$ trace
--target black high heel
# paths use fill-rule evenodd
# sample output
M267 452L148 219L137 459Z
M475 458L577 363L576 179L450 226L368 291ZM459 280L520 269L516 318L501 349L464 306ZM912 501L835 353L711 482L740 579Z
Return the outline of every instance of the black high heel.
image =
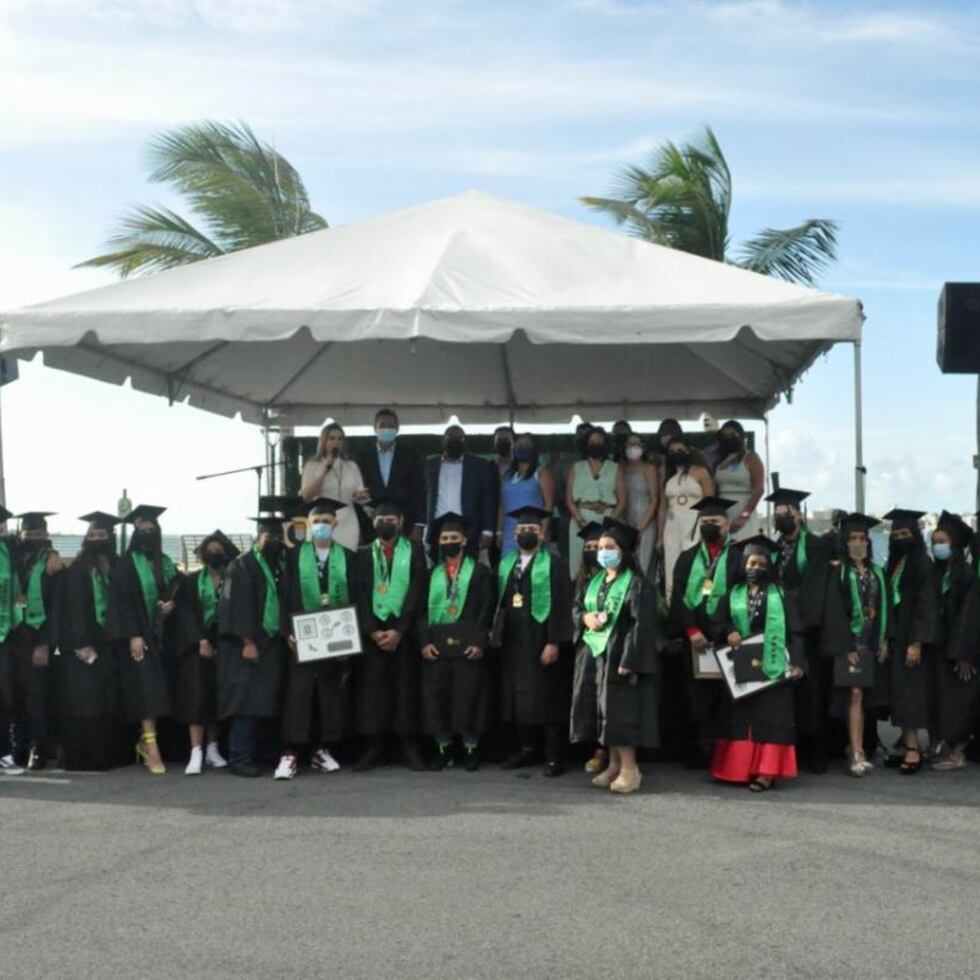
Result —
M901 775L910 775L918 773L923 768L923 758L921 750L907 748L902 761L898 768ZM919 756L918 761L913 763L908 761L907 756L914 753Z

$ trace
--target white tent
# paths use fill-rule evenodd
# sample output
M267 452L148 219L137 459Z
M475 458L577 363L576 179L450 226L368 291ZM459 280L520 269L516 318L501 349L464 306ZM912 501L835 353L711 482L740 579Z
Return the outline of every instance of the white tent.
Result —
M837 341L859 343L863 318L859 301L801 287L649 243L480 192L471 192L380 217L305 235L0 315L0 352L26 358L41 350L47 365L119 384L129 377L134 388L261 423L319 424L329 415L350 424L369 422L379 404L396 404L403 422L432 423L456 414L465 421L567 421L574 412L593 418L695 418L704 410L717 417L761 418L818 356Z

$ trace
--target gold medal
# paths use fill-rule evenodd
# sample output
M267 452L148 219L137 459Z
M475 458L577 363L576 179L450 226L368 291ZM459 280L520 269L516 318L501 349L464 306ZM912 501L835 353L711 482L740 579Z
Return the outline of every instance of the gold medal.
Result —
M447 611L450 616L455 617L458 612L458 608L455 604L451 604L447 606Z
M524 599L522 594L518 592L514 592L512 599L512 607L516 609L521 609L524 605Z
M702 589L702 596L708 596L712 593L713 587L713 582L710 578L706 578L703 584Z
M384 595L388 593L389 587L387 583L382 583L377 587L377 591L381 594Z

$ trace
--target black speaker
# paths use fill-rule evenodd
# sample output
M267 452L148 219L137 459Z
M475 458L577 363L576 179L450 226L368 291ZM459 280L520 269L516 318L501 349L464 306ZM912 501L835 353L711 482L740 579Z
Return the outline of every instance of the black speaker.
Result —
M957 373L980 374L980 283L946 283L941 292L938 305L937 361L942 373Z

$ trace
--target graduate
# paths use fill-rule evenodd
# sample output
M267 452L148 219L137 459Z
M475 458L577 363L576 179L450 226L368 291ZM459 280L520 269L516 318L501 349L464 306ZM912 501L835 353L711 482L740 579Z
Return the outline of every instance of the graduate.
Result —
M478 743L486 721L487 669L485 658L494 606L494 585L489 569L464 552L471 525L460 515L450 511L437 519L434 530L438 559L430 573L426 601L420 623L423 703L427 731L435 740L437 751L430 764L430 770L438 771L454 765L454 738L459 735L463 745L465 770L474 773L479 767Z
M775 580L787 595L794 599L804 632L805 654L807 673L794 688L797 699L796 715L800 754L808 769L817 775L827 772L828 736L832 682L830 663L820 656L820 632L830 568L831 544L825 537L809 532L802 509L803 502L810 496L810 492L778 487L764 499L773 506L774 525L778 533L774 565Z
M881 522L857 512L844 516L841 528L842 556L832 569L826 593L820 642L820 657L828 667L833 686L832 715L846 719L848 742L848 770L855 778L867 775L875 767L869 756L877 746L876 723L867 706L877 679L887 670L889 618L891 605L888 583L883 571L873 560L870 531Z
M218 616L224 574L231 561L239 557L239 550L228 537L216 529L203 540L195 551L203 566L184 579L177 596L179 668L175 701L175 716L180 723L189 727L190 757L185 770L185 775L200 775L205 766L220 769L228 765L218 746L216 690L216 656L218 640Z
M543 737L546 777L556 777L564 773L571 683L569 647L572 632L570 582L568 571L562 559L552 556L545 542L543 528L551 513L536 506L524 506L506 515L516 522L514 530L517 550L511 550L499 564L497 584L502 666L501 685L502 721L517 727L518 749L502 763L502 769L519 769L534 763L539 742Z
M937 608L936 629L927 659L932 659L935 672L935 720L933 730L936 744L942 745L942 752L932 764L931 769L941 772L963 769L966 765L965 750L972 730L977 698L977 668L980 654L980 589L975 571L966 558L972 542L973 530L958 516L943 510L932 536L931 551L934 563L933 583Z
M772 556L777 547L770 539L760 535L739 542L742 559L737 577L716 609L715 641L737 652L747 637L763 634L762 647L742 654L744 675L760 680L799 679L805 674L803 631L795 603L774 580ZM794 690L784 682L737 701L728 696L723 703L720 734L711 768L713 778L723 781L747 784L754 793L768 791L776 779L794 778L797 774Z
M399 740L404 763L414 772L428 769L419 745L421 729L421 660L418 644L418 623L427 598L428 572L422 545L408 538L402 503L392 498L380 498L375 504L372 517L373 539L370 546L358 551L356 577L358 614L364 640L364 652L355 664L356 732L364 741L363 752L353 766L354 771L365 772L385 762L387 740L391 735Z
M741 560L741 553L731 540L728 514L736 502L718 497L705 497L691 507L697 511L700 542L682 552L675 565L669 617L671 631L681 640L679 679L684 696L675 698L687 707L683 719L686 764L688 768L707 769L713 752L722 700L728 696L721 679L695 678L693 655L702 653L711 643L717 606L735 580Z
M613 519L603 521L597 555L600 569L577 598L573 612L575 629L576 653L571 720L571 741L597 742L608 750L608 766L593 778L593 785L623 794L631 794L640 788L641 776L636 757L637 748L656 748L659 744L658 713L658 661L656 627L656 604L652 588L636 566L634 554L638 538L635 528Z
M936 591L933 585L933 572L920 527L923 512L895 508L884 517L891 522L888 555L885 572L888 579L892 604L888 661L889 700L892 723L902 730L902 754L887 760L886 764L897 767L903 775L912 775L921 771L923 759L917 731L928 727L933 716L935 665L923 661L936 629Z
M602 525L598 522L589 522L578 533L579 538L583 541L582 560L579 570L574 580L573 609L581 606L584 600L584 593L589 583L599 570L598 557L598 544L602 531ZM593 754L584 765L584 770L587 774L594 775L604 770L608 763L608 753L605 747L597 743ZM573 617L573 636L576 628L575 622Z
M8 666L8 640L16 624L17 609L15 599L19 592L16 582L16 570L14 564L14 555L16 548L16 539L8 534L7 523L14 515L4 507L0 506L0 579L0 773L20 775L24 770L15 763L12 741L11 709L8 704L5 678Z
M140 722L141 731L136 748L137 757L152 775L162 775L166 772L157 742L156 719L169 716L172 710L176 661L176 635L175 600L181 577L173 562L162 550L162 536L158 520L167 508L139 504L125 519L134 526L128 551L113 570L108 613L109 638L125 641L120 656L120 671L125 712L128 720Z
M240 777L260 777L262 772L254 760L260 723L278 716L287 651L285 614L287 602L284 568L284 514L270 511L255 518L257 533L253 548L232 562L225 573L219 610L217 666L217 713L220 720L230 719L228 772Z
M49 750L52 698L51 659L58 642L58 609L61 563L51 547L46 520L51 514L47 512L29 512L19 515L20 531L13 555L14 618L7 639L1 683L12 722L12 730L15 741L14 752L17 763L35 771L44 768Z
M333 539L340 512L346 504L321 496L308 506L306 540L288 552L285 565L287 585L286 626L290 649L287 655L286 688L282 724L283 752L274 774L275 780L291 780L298 771L300 753L314 745L310 760L311 770L322 773L336 772L340 767L328 746L343 741L349 734L353 667L350 656L302 663L298 662L291 615L351 604L356 591L353 553Z
M62 763L66 770L103 771L131 762L132 745L128 743L119 678L119 641L111 640L107 633L107 618L112 578L118 563L115 528L122 520L105 512L94 512L78 518L88 524L81 551L64 573L61 584L58 679L57 683L61 710Z

